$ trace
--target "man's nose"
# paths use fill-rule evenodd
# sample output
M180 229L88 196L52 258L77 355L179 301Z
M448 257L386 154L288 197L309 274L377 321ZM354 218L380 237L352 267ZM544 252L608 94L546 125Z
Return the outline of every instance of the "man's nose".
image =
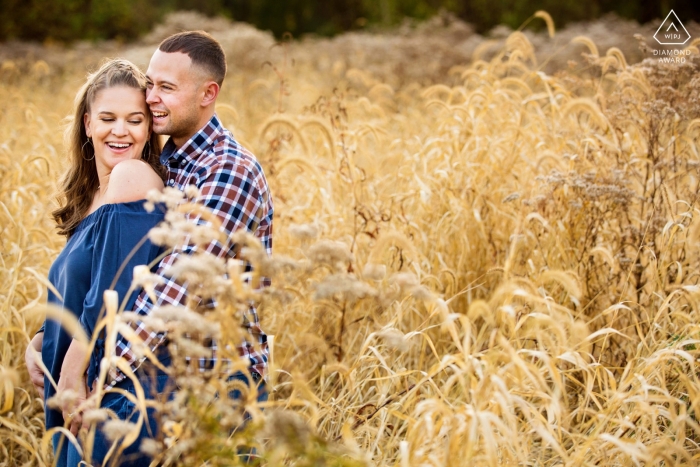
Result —
M158 102L158 98L157 93L154 88L152 88L146 90L146 100L147 104L152 104Z

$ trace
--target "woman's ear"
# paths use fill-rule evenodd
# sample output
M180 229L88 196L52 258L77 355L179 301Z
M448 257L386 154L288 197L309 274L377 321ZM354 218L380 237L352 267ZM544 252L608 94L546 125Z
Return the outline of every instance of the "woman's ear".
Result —
M84 122L85 131L88 138L91 137L90 122L89 114L87 113L85 113L83 118Z

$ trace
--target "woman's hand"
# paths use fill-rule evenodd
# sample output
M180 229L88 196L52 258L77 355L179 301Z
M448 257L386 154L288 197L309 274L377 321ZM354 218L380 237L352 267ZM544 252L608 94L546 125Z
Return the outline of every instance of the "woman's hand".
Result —
M57 394L70 390L74 392L75 396L69 405L62 407L62 413L64 420L69 421L71 434L77 435L82 423L82 409L81 407L87 398L88 391L86 382L87 350L85 346L78 341L73 340L66 354L62 365L60 377L57 386Z
M44 374L39 365L41 355L44 333L40 332L33 337L28 346L25 353L25 361L32 384L38 392L42 400L44 399Z

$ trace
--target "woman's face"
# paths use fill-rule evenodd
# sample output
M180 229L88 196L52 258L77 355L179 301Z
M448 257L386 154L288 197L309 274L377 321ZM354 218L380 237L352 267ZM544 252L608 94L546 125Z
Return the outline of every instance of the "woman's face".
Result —
M150 136L150 117L143 91L125 86L104 89L97 93L91 107L90 112L84 115L84 120L87 136L92 138L92 143L94 147L96 167L99 175L107 174L121 161L129 159L140 159L145 145Z

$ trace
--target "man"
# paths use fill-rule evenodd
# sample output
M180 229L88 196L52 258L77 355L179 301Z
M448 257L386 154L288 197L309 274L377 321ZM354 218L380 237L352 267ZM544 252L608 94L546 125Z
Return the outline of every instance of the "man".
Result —
M215 105L226 71L225 55L219 43L206 33L200 31L176 34L164 40L152 57L146 74L148 79L147 102L153 115L153 132L170 136L161 155L161 161L168 169L167 185L182 190L193 183L201 193L195 201L207 207L215 214L228 235L240 229L247 229L261 241L267 253L271 254L273 206L268 186L261 167L254 156L236 142L230 132L223 127L215 114ZM176 248L159 263L158 272L166 282L156 287L156 303L152 303L144 291L136 301L134 312L147 316L154 306L181 305L187 301L187 289L166 273L180 255L193 253L194 249L190 244ZM255 384L260 384L266 372L268 353L266 336L260 327L256 311L251 307L244 321L249 337L237 347L241 358L249 360L249 372ZM131 326L154 352L163 341L164 336L148 329L139 321ZM126 338L117 340L116 353L127 361L134 372L142 365ZM133 407L126 397L108 393L109 407L117 413L130 413ZM234 257L233 245L212 241L206 248L207 252L225 259ZM133 384L120 370L112 369L107 385L128 391ZM148 465L149 459L139 455L140 440L125 451L124 456L131 457L134 465ZM94 458L99 461L106 455L109 444L99 432L95 439ZM143 378L147 397L153 397L162 391L167 377L160 375L156 387L148 387L148 378ZM211 342L211 358L197 358L201 371L211 368L216 361L216 342ZM34 373L41 372L31 364L28 350L27 363L34 382ZM144 426L142 437L155 428ZM195 219L199 224L206 221Z
M268 185L261 167L253 155L243 148L221 124L215 114L215 103L226 72L225 55L220 45L209 35L201 31L176 34L164 40L152 57L146 74L148 79L147 102L153 115L153 129L156 133L170 136L161 156L161 162L169 168L167 186L183 190L191 183L198 187L201 196L195 200L210 209L217 217L228 235L240 229L247 229L261 241L268 254L271 254L273 207ZM267 365L267 339L259 324L257 313L252 308L246 326L258 349L250 342L240 343L239 354L250 361L250 372L257 378L265 377ZM192 253L193 246L182 246L164 258L159 265L158 273L166 278L166 283L156 288L157 306L184 304L188 291L173 279L163 275L180 254ZM207 252L226 259L234 257L233 244L223 245L213 240L206 248ZM126 341L117 342L117 355L128 360L134 369L138 367L138 362ZM136 325L136 332L155 349L161 337L147 330L141 325ZM152 306L145 292L136 300L135 311L141 314L148 314ZM212 361L202 359L199 364L202 370L211 367ZM115 372L112 385L124 379L124 375ZM214 346L212 360L216 359Z

